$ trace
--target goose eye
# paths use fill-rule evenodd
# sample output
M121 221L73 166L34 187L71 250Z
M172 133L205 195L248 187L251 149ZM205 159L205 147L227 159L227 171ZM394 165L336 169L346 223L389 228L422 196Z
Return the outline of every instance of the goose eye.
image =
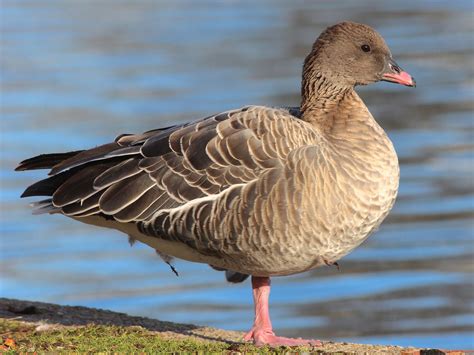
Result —
M369 45L365 44L361 46L361 49L365 52L370 52L371 49Z

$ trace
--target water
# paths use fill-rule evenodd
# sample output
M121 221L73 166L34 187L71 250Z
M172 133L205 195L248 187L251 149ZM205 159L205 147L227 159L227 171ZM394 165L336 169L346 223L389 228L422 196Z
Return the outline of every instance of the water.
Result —
M98 145L123 132L138 132L249 104L294 105L298 103L301 63L316 36L328 25L347 19L367 23L380 30L400 65L417 79L418 87L414 90L382 82L359 90L371 111L392 138L401 162L400 194L393 212L377 233L341 262L341 271L329 267L290 277L274 279L271 303L273 322L280 334L372 343L474 349L474 302L473 265L474 246L473 77L473 1L375 1L323 2L283 1L133 1L3 1L1 7L2 46L1 143L1 296L98 307L167 320L246 330L252 321L252 302L249 284L227 285L222 274L202 265L178 261L179 279L145 246L130 247L120 233L86 226L59 216L32 216L25 200L18 199L23 188L42 176L42 172L14 173L16 162L42 152L68 151Z

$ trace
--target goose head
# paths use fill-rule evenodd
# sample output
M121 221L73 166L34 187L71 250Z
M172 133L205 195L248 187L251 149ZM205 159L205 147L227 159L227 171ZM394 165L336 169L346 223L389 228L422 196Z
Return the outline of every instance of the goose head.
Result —
M365 85L380 81L386 81L412 87L416 85L414 78L400 67L393 58L390 50L381 35L368 25L351 22L342 22L326 29L315 42L310 53L306 58L303 71L303 81L317 81L322 77L331 82L334 87L353 87L357 85Z

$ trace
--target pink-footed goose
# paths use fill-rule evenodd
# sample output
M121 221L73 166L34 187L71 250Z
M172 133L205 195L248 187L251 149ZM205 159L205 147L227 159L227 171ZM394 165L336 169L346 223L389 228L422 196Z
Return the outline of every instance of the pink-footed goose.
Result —
M382 37L367 25L345 22L328 28L318 37L304 63L301 93L301 106L297 108L250 106L217 114L191 123L149 131L138 135L121 135L113 142L87 150L56 154L44 154L21 162L16 170L50 169L50 177L27 188L22 196L50 196L45 200L35 203L37 213L60 213L85 223L117 229L156 249L168 264L172 257L209 264L219 270L228 270L227 275L231 281L241 281L251 274L255 309L254 325L244 338L257 344L282 345L319 344L316 340L293 339L276 336L273 332L268 309L271 276L288 275L335 263L363 242L380 224L394 204L399 184L399 164L392 143L354 90L355 85L364 85L383 80L415 87L415 81L395 63Z

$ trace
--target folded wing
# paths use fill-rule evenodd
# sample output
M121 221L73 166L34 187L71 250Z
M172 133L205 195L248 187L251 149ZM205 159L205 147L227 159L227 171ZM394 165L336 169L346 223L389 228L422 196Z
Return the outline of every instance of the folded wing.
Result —
M50 177L31 186L24 192L23 196L49 195L51 200L42 200L40 207L46 212L58 212L77 218L96 215L123 223L135 223L143 233L160 238L178 241L186 244L204 253L215 253L221 243L229 243L221 240L217 244L203 238L212 239L212 229L220 229L216 223L224 219L223 214L239 201L239 208L250 211L278 182L279 176L290 152L302 146L314 144L318 137L317 133L307 124L283 109L255 106L251 106L208 117L192 123L155 130L136 135L121 135L114 142L88 150L62 155L41 156L27 160L19 165L18 170L42 167L51 167ZM52 162L54 166L47 166L47 162ZM232 223L247 223L243 220ZM222 234L227 231L215 231ZM229 235L230 240L236 236Z

